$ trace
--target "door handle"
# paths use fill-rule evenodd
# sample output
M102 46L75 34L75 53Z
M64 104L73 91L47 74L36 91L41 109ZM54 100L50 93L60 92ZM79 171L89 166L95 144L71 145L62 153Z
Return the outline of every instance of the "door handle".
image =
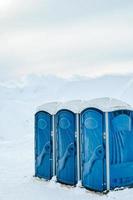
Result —
M40 154L37 158L37 167L39 167L41 165L42 161L46 155L50 153L51 150L50 146L50 142L47 142L43 148Z
M64 154L61 159L60 158L58 162L59 170L59 171L63 170L65 166L67 159L74 154L75 148L75 147L74 143L70 143L72 144L69 144Z
M91 173L92 168L94 164L96 161L97 160L102 160L104 158L104 154L105 154L103 145L99 145L98 148L97 146L93 153L90 159L88 159L90 160L84 163L84 170L83 175L86 176Z

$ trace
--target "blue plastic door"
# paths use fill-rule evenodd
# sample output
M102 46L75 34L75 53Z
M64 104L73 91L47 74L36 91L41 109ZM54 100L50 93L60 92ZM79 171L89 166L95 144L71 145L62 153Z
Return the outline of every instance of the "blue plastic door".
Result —
M132 117L132 111L128 111L124 110L126 111L116 111L109 114L109 123L110 143L109 141L110 149L110 183L112 190L116 187L129 186L133 185L133 136Z
M103 142L103 134L104 130L103 121L103 113L95 109L87 109L81 113L81 151L82 173L81 171L82 179L82 185L87 188L90 189L97 191L103 191L104 189L103 182L104 184L104 156L105 152Z
M51 116L50 114L43 111L39 111L35 116L35 176L38 177L43 178L47 180L51 179L52 175L52 148L51 133L52 125Z
M59 182L71 185L75 185L77 180L76 173L76 141L75 137L76 125L75 114L70 111L66 110L62 110L58 112L56 118L57 122L56 126L57 124L57 179Z

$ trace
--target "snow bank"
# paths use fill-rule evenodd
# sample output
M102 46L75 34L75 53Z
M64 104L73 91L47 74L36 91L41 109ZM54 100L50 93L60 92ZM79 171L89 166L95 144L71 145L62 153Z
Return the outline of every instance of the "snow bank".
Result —
M0 96L0 173L0 200L48 200L83 200L81 199L88 200L131 200L133 197L133 189L126 189L122 191L111 192L107 195L104 195L78 188L67 187L60 184L38 180L33 177L34 173L34 108L41 102L55 100L59 93L59 99L70 99L78 97L83 97L90 98L90 96L86 97L85 90L93 90L91 97L99 97L98 90L99 90L100 95L110 95L117 98L117 95L120 90L119 86L123 87L123 86L129 78L125 80L122 76L123 85L119 80L119 85L117 85L118 79L115 81L111 79L110 84L106 81L102 82L102 83L98 81L96 85L88 80L84 82L83 87L80 79L79 84L75 81L76 88L70 86L74 83L68 83L64 86L61 81L57 80L56 89L53 87L56 82L50 79L50 81L46 80L44 84L41 82L44 80L44 76L38 85L32 86L25 86L25 88L10 88L0 87L1 91ZM114 109L122 108L131 109L131 107L125 103L108 99L102 100L101 104L98 99L95 100L91 104L91 101L84 101L84 107L79 107L82 103L81 100L65 102L55 102L55 105L60 109L64 108L64 107L77 112L87 106L100 105L99 109L105 110ZM50 113L55 113L57 109L53 110L53 105L49 106L45 104L45 106L38 108L40 109L47 108ZM129 100L132 104L132 89L131 87L130 96L126 94L126 100ZM118 91L113 91L115 84ZM105 89L106 84L112 88ZM39 85L44 85L41 89ZM34 79L32 83L36 83ZM37 84L40 80L36 80ZM102 88L102 94L101 93L100 88ZM67 98L63 96L67 94ZM71 95L70 96L70 90L71 88ZM81 85L80 90L79 85ZM90 89L88 89L89 84ZM52 85L49 87L52 82ZM62 90L59 88L62 87ZM112 85L112 81L114 85Z

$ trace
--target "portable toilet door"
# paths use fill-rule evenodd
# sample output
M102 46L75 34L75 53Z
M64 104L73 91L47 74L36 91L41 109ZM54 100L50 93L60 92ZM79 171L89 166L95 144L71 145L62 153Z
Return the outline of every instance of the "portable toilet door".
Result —
M132 124L133 120L133 116L132 111L124 110L117 110L119 111L110 112L109 115L109 137L110 157L110 185L111 189L113 189L117 187L132 186L133 186L133 126Z
M36 113L35 118L35 176L41 178L45 178L43 179L50 180L52 177L52 141L51 137L52 123L52 116L48 113L44 111L40 111Z
M104 125L104 114L100 110L93 108L89 108L82 111L81 116L81 163L82 167L81 168L81 172L82 184L85 188L97 191L103 191L104 189L104 181L105 157L105 150L103 141Z
M56 128L57 146L56 144L57 152L57 181L65 184L74 185L77 183L77 172L76 167L77 169L76 154L76 140L75 136L76 128L76 116L72 111L66 110L60 110L56 115Z

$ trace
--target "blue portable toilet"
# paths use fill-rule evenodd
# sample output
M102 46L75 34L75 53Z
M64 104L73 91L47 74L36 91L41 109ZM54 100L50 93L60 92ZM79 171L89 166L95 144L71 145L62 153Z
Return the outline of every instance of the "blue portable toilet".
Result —
M93 108L89 108L84 110L81 114L81 121L82 147L82 153L81 151L82 159L82 182L83 186L90 189L99 191L103 191L104 175L103 177L104 171L104 161L105 163L104 155L105 153L103 140L104 126L104 116L103 112L97 109Z
M35 176L41 178L45 178L43 179L49 180L52 178L53 174L53 137L52 132L53 128L52 115L57 104L58 103L54 102L52 103L48 103L38 107L35 116Z
M76 125L77 119L76 112L77 114L77 107L75 107L75 101L71 101L63 104L57 109L59 109L56 115L56 150L57 150L56 154L57 168L56 166L57 172L56 170L57 181L61 183L72 185L76 185L78 177L77 176L77 131L77 123ZM76 104L80 104L80 101L76 101Z
M70 185L80 185L80 181L81 181L82 186L88 189L101 192L116 188L128 186L128 187L133 186L133 114L131 106L119 100L108 98L102 98L98 99L94 99L90 101L83 101L79 100L63 103L59 102L49 103L39 107L35 116L35 176L49 180L54 176L58 182Z
M107 98L102 98L98 99L95 99L91 101L85 102L83 104L81 115L81 125L80 123L81 131L81 169L82 185L86 188L97 191L101 191L113 189L117 187L127 186L131 186L133 183L133 167L132 163L133 159L133 148L132 114L131 108L129 105L118 100Z
M109 113L109 136L110 156L110 185L111 189L118 187L133 186L133 112L130 110L118 110Z

